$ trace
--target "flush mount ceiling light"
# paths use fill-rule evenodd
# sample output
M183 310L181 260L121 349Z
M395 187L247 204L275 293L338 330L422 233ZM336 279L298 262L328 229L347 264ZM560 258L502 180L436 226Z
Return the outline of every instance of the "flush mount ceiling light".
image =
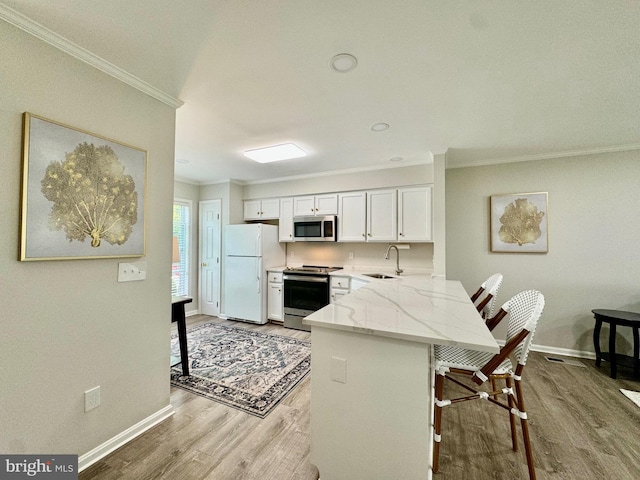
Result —
M304 157L308 154L297 145L290 143L244 151L245 156L259 163L266 163L290 159Z
M185 159L175 159L176 163L183 164L188 164L189 162L189 160Z
M404 160L404 158L399 156L396 156L396 157L389 158L391 162L400 162Z
M358 62L356 57L350 54L346 53L342 53L334 56L330 61L330 68L336 72L341 73L347 73L351 71L356 68Z
M370 130L374 131L375 132L381 132L386 130L390 128L390 125L386 123L381 123L378 123L371 125Z

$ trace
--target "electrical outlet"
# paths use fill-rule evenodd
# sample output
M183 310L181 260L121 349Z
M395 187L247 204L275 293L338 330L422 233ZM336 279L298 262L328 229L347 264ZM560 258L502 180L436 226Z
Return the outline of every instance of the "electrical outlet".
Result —
M330 362L330 376L331 380L341 383L346 383L346 379L347 371L346 373L347 365L347 360L342 358L335 357L331 357Z
M93 409L98 407L101 403L100 394L100 386L98 386L84 392L85 404L85 413Z
M348 252L348 258L349 260L353 260L354 258L354 252Z

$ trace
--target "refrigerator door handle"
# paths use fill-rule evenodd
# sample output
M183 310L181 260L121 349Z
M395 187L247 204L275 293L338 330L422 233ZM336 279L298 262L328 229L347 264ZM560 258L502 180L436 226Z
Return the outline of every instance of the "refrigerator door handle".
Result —
M260 248L261 242L261 236L259 232L256 236L256 243L255 248L256 246L255 253L256 251L255 255L260 256L262 255L262 252Z
M259 261L257 262L256 263L256 271L257 289L257 293L259 294L261 290L261 280L260 276L261 266L261 262Z

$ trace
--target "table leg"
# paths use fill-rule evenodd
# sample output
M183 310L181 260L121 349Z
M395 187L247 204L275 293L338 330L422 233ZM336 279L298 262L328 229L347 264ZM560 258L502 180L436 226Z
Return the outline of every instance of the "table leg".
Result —
M640 376L640 342L639 327L633 327L634 354L634 376Z
M602 358L600 346L600 334L602 325L602 321L597 318L596 317L596 321L593 336L594 347L596 356L596 367L600 367Z
M173 305L173 313L174 317L173 320L177 322L178 333L180 350L181 364L183 375L188 376L189 372L188 350L187 343L186 318L183 303L182 305Z
M610 362L611 366L611 370L610 377L614 379L617 377L617 370L616 347L616 325L614 322L610 322L609 351Z

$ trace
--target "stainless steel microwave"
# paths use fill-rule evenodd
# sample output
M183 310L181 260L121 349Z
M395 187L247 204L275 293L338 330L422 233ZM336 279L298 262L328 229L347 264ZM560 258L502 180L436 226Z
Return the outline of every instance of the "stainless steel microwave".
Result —
M337 218L334 214L330 216L316 216L294 217L293 229L294 233L294 241L337 241Z

